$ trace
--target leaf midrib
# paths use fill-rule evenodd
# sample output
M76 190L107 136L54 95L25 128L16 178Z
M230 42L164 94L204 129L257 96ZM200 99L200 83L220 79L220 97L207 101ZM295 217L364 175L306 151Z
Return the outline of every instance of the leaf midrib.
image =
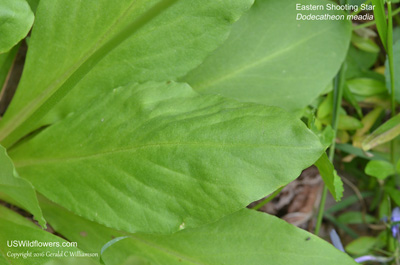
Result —
M26 118L35 108L42 100L50 95L60 86L59 84L64 82L69 77L99 48L105 41L111 34L110 34L124 17L126 17L131 10L134 5L138 0L133 1L122 15L118 17L115 21L95 43L84 53L82 57L77 60L74 64L63 73L58 76L55 80L48 85L46 89L35 98L32 100L23 108L17 113L13 116L17 116L13 120L13 126L6 127L2 132L2 134L8 134L12 130ZM20 113L26 113L23 115L17 115Z
M22 160L18 160L18 158L13 159L16 168L20 168L42 164L46 164L75 161L92 159L95 158L110 155L114 155L120 153L130 152L134 152L139 150L153 148L162 147L167 148L185 146L190 146L202 148L202 147L229 148L248 148L252 149L267 148L267 147L274 148L280 148L303 149L312 149L312 147L308 146L279 145L275 144L253 144L229 143L197 142L188 142L184 143L180 142L167 142L165 143L160 143L146 144L111 150L108 150L96 153L79 156L75 156L55 158L36 159Z

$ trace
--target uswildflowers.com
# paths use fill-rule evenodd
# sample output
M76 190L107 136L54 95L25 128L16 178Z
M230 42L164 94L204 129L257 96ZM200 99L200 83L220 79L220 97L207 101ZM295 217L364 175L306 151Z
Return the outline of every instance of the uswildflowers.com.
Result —
M36 240L32 241L26 240L7 240L7 246L11 248L14 247L14 248L21 247L28 247L35 248L40 247L38 248L45 247L77 247L77 242L45 242Z

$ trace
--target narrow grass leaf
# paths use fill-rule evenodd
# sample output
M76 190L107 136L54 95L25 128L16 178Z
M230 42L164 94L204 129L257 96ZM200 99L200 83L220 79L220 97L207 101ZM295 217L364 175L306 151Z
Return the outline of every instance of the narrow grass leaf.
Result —
M373 11L376 24L379 35L383 45L386 50L387 46L387 24L386 15L384 7L384 0L372 0L372 4L375 6Z
M387 121L379 127L363 141L362 146L364 150L369 150L377 146L390 141L397 137L400 133L400 114L398 114L398 115L394 117Z
M395 76L394 88L395 96L397 102L400 103L400 74L399 76L400 70L400 41L398 41L394 44L393 49L393 64ZM389 64L388 60L386 60L385 65L385 70L386 86L388 90L389 94L391 94L391 84L390 77Z

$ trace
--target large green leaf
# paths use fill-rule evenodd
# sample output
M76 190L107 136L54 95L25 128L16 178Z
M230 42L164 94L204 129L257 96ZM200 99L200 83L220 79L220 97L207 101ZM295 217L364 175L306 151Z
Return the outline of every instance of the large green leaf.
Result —
M112 227L132 232L138 231L168 233L187 227L192 227L216 220L227 214L238 210L293 180L300 172L318 159L323 149L317 137L307 129L303 123L279 108L241 103L216 96L200 96L185 84L152 82L140 85L133 84L100 96L66 119L49 127L32 139L13 149L10 153L20 174L31 181L37 190L52 200L81 215Z
M71 253L85 253L75 247L71 247L69 243L65 240L52 234L42 230L38 227L21 216L10 210L0 205L0 264L5 265L9 264L18 265L42 265L56 258L50 256L52 254L60 254L63 256L57 258L67 261L71 259ZM82 257L75 264L95 265L98 264L94 259ZM8 246L15 243L19 246ZM50 264L60 264L55 261ZM95 256L99 252L93 252ZM68 244L68 246L64 246L63 244ZM38 253L38 256L33 256Z
M199 67L191 72L184 78L196 91L206 94L218 94L244 101L255 102L283 107L291 110L300 109L312 102L334 77L345 57L349 43L351 29L349 21L300 21L295 19L298 13L306 13L296 10L296 4L315 4L314 0L257 0L251 10L240 19L233 27L230 38L218 49ZM331 11L313 11L314 15L323 14L337 15L342 13ZM330 1L320 0L318 4L326 4Z
M4 193L10 197L17 202L20 206L24 207L27 211L31 212L42 226L45 226L46 223L42 215L42 213L37 200L35 191L31 183L28 181L19 177L10 158L8 156L5 149L0 145L0 192Z
M8 51L27 35L32 25L34 20L34 16L26 0L0 0L0 54Z
M251 6L253 0L126 0L113 1L107 0L86 1L76 0L42 0L37 11L37 18L30 41L25 70L16 94L4 118L0 123L0 140L6 147L10 146L23 136L44 123L54 121L86 103L100 92L124 85L130 82L163 81L177 78L201 63L205 56L227 38L231 24L239 18L241 14ZM68 98L41 123L40 119L68 94Z
M132 256L143 259L150 262L145 264L203 264L214 265L218 264L241 265L246 264L259 265L263 264L286 265L291 264L306 265L332 265L341 264L345 265L356 264L350 257L336 249L328 243L315 236L293 226L273 216L251 210L244 209L222 219L217 222L195 229L189 229L167 236L159 236L139 234L134 234L127 238L116 243L105 250L102 257L107 265L119 265ZM56 231L60 233L70 240L75 241L87 252L92 252L99 249L113 238L127 235L86 220L70 213L48 202L42 204L46 216L53 225Z

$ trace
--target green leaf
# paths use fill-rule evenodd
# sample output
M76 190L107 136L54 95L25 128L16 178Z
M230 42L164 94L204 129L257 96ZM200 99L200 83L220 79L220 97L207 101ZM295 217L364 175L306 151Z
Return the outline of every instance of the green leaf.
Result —
M379 81L375 79L367 78L355 78L357 79L348 80L346 83L351 92L357 95L366 96L372 96L377 95L383 93L385 93L387 90L384 82Z
M395 169L393 165L387 161L373 160L374 161L369 161L365 169L366 174L377 178L383 180L392 175L395 174Z
M344 115L339 115L338 129L341 130L355 130L359 129L363 127L363 125L360 120L352 116ZM323 124L328 125L332 123L331 121L332 119L332 115L330 115L324 118L320 119L319 119Z
M364 222L363 217L363 213L359 212L351 211L347 211L339 216L337 219L338 222L345 224L363 224ZM376 222L376 218L370 215L366 214L365 217L365 222L368 223L372 223Z
M343 95L344 99L354 107L356 111L358 116L361 118L363 117L362 109L361 108L353 94L351 92L347 85L344 85L343 90Z
M322 155L315 164L315 165L318 169L323 180L325 184L336 201L338 201L342 198L343 194L343 184L340 177L337 174L336 170L335 170L333 165L329 160L328 156L324 152Z
M400 191L394 188L390 187L385 187L385 190L389 195L398 207L399 205L400 207Z
M378 57L378 53L371 53L359 50L352 45L351 44L346 58L346 62L347 68L345 73L346 75L346 79L351 79L359 77L367 77L380 76L380 74L369 70L373 65L376 61Z
M132 232L142 231L147 232L170 233L186 227L191 227L217 220L223 216L238 210L263 197L296 178L303 169L311 165L321 154L323 149L318 138L299 120L279 108L241 103L216 96L200 96L187 85L170 82L164 83L150 82L142 85L134 84L115 89L110 93L102 95L64 120L44 130L32 139L12 149L10 153L20 174L31 181L40 193L78 214L112 227Z
M354 240L345 247L346 252L347 252L354 255L360 255L367 254L377 243L377 238L373 237L364 236Z
M0 192L4 193L9 196L18 203L24 208L28 211L31 212L42 227L46 227L46 222L42 215L42 213L37 200L36 195L34 188L30 182L26 180L19 177L14 167L12 160L8 156L6 150L0 144Z
M32 25L34 20L34 16L26 0L1 0L0 3L0 54L8 51L18 43L22 39L27 35Z
M350 257L334 248L333 246L317 237L291 225L275 217L252 210L244 209L214 223L194 229L186 229L172 235L162 236L139 234L133 234L128 238L118 242L111 246L104 252L102 257L107 265L121 265L128 257L133 256L147 260L154 264L166 265L171 264L227 264L231 265L256 264L264 264L268 263L276 265L298 264L317 265L356 264ZM46 215L53 225L54 229L72 241L76 241L88 252L99 249L113 238L126 235L71 214L50 202L44 202L42 206Z
M355 33L353 33L352 36L351 40L354 46L360 49L361 50L372 53L379 53L380 51L380 47L372 40L368 38L364 38L359 36Z
M341 130L355 130L363 127L363 125L361 121L356 118L352 116L344 115L340 115L339 118L338 129Z
M317 113L317 117L321 119L322 118L326 117L331 114L332 114L333 104L333 92L330 92L321 103L318 108Z
M34 14L35 13L36 13L37 6L39 5L40 0L26 0L30 6L30 7Z
M390 141L400 135L400 114L398 114L398 115L394 117L387 121L379 127L363 141L362 146L363 150L369 150L377 146Z
M384 7L384 1L382 0L372 0L372 4L375 6L373 11L375 20L376 22L377 29L381 40L384 47L386 50L387 44L387 26L386 15Z
M393 49L393 64L395 76L394 88L396 101L400 103L400 78L398 74L399 72L400 74L400 41L398 41L394 44ZM385 65L385 70L386 86L388 90L389 94L391 94L391 84L390 77L389 64L388 60L386 60Z
M330 125L328 125L321 131L319 131L316 127L314 123L312 123L310 127L310 128L319 138L321 143L325 150L331 145L333 140L335 136L335 132L334 131Z
M92 1L70 0L66 6L65 0L42 0L37 10L37 17L30 41L25 69L15 96L0 124L0 140L3 145L8 147L33 130L43 125L59 120L105 91L109 91L116 87L125 85L130 82L161 81L172 80L184 75L190 70L200 64L207 55L221 44L228 36L231 24L237 20L252 4L254 0L195 0L191 1L177 0L122 0L118 1L100 0ZM51 109L59 102L57 109Z
M70 261L70 253L83 252L75 247L64 247L61 245L67 243L67 241L56 236L41 229L23 217L12 211L0 205L0 264L26 265L59 264L75 264L94 265L99 264L90 258L79 258L79 263ZM53 258L45 255L56 254L54 253L66 253L67 257L56 258L63 261L66 263L60 263L55 261L48 264L45 262L53 260ZM21 244L29 244L34 245L40 242L43 244L48 244L48 246L32 246L34 247L27 246L9 247L8 244L14 243L14 240L19 242L22 241ZM21 257L12 257L17 253L22 253L26 254L26 258ZM43 253L44 256L32 257L36 253Z
M219 94L246 102L254 102L282 107L291 110L301 109L311 103L335 76L346 55L350 38L350 21L296 21L297 12L296 8L297 0L258 0L247 14L242 17L234 26L230 38L218 49L199 67L190 73L183 79L187 82L197 91L204 94ZM342 14L337 11L313 11L314 15L323 14ZM303 0L301 4L316 4L311 0ZM326 4L330 1L320 0L318 4Z
M363 125L363 127L356 131L356 136L362 136L366 134L372 127L376 122L378 119L382 114L384 110L384 109L380 107L376 107L368 113L361 121Z
M148 262L150 261L143 259L145 258L141 258L136 256L131 256L122 264L125 265L152 265L152 263Z
M51 223L53 229L64 236L64 237L73 242L77 242L79 247L84 251L89 253L98 252L109 242L113 239L128 235L127 233L115 230L83 218L72 213L41 196L39 198L41 207L47 220ZM107 265L116 264L122 264L127 257L131 255L131 249L120 246L119 251L113 251L113 255L107 258Z

